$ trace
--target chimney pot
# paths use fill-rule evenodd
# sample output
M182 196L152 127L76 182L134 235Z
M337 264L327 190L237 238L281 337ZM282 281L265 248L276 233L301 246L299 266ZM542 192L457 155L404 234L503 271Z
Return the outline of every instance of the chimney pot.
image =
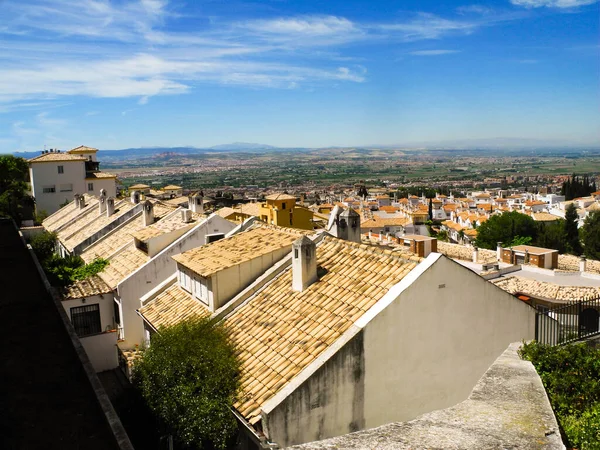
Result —
M106 216L109 217L114 214L115 206L115 201L113 197L110 197L106 199Z
M143 204L143 223L144 227L146 227L150 225L154 222L154 217L153 204L148 200L146 200Z
M131 203L134 204L138 204L140 201L140 192L136 190L134 190L131 194Z
M292 284L293 291L301 292L308 288L313 282L317 280L317 272L316 245L312 240L305 236L292 243L292 273L293 277Z

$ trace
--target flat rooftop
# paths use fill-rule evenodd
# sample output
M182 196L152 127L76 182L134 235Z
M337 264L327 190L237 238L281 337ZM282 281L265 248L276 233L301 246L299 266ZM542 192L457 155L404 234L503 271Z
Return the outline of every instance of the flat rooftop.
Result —
M46 290L34 264L11 221L0 219L0 281L2 288L0 299L0 317L4 318L0 331L0 371L2 378L0 385L0 397L2 404L0 411L0 448L13 450L18 449L119 449L118 445L54 303Z

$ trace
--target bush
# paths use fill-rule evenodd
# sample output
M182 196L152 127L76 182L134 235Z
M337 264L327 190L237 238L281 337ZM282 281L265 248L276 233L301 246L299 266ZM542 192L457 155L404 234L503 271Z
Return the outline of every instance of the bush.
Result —
M223 325L213 322L208 318L200 319L196 318L185 321L170 327L164 327L152 336L151 346L145 351L142 358L134 366L133 380L150 409L156 415L166 434L172 434L179 445L189 448L201 448L206 444L225 449L236 429L236 422L231 410L239 389L240 364L229 341L227 329Z
M56 233L43 232L35 236L31 239L30 244L38 259L42 265L47 260L55 253L56 245L56 240L57 238Z
M600 448L600 380L600 351L585 344L576 344L552 347L534 342L524 344L519 353L522 358L531 361L534 365L545 387L558 420L566 435L571 446L583 450Z

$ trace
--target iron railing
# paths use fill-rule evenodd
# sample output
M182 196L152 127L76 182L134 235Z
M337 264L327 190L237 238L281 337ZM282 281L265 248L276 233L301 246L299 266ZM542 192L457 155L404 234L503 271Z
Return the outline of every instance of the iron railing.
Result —
M538 342L549 345L561 345L586 339L595 335L600 335L600 297L570 302L561 306L536 312L535 338Z

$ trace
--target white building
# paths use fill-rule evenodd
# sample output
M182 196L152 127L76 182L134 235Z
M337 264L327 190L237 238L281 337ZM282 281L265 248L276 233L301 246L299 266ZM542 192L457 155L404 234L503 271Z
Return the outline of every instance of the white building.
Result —
M81 146L64 153L59 150L42 151L42 154L29 160L30 171L31 189L36 202L36 210L51 214L58 210L61 205L72 200L74 194L87 194L99 196L102 189L104 189L108 197L116 197L116 175L99 171L99 163L96 158L97 149Z

